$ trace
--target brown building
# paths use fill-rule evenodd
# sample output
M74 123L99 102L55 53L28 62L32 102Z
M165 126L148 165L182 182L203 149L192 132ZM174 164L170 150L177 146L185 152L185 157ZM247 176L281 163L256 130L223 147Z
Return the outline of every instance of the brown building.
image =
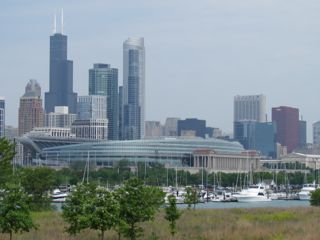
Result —
M31 79L26 86L24 95L20 98L19 113L19 136L20 136L36 127L43 127L44 123L44 112L42 104L41 93L41 88L35 79Z
M276 141L282 145L282 146L286 146L287 148L288 153L290 153L299 146L299 109L285 106L282 106L278 107L272 108L272 121L276 123L277 132L276 135Z

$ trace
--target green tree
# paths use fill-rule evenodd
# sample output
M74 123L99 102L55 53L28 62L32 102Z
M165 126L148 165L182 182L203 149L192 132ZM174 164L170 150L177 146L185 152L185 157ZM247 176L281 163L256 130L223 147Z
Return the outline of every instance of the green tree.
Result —
M187 187L186 189L186 193L184 201L184 203L188 204L188 209L190 209L192 204L194 205L194 210L196 205L196 204L198 201L197 193L196 190L191 188L192 187Z
M68 196L64 205L63 206L63 212L62 214L63 218L69 225L65 230L71 235L75 235L84 229L89 228L88 214L90 207L91 209L90 201L91 197L95 194L95 186L88 184L79 184L72 193Z
M87 213L89 225L91 229L99 230L101 234L101 240L103 240L105 231L109 230L112 228L117 226L119 219L119 205L113 194L107 190L100 187L96 189L95 195L91 196L91 201L89 198L90 203L90 207L88 208L89 212Z
M317 189L311 193L310 200L310 204L313 206L320 206L320 189Z
M180 218L181 214L181 213L178 209L176 203L176 198L173 194L168 197L168 201L169 205L165 208L165 219L169 221L169 226L171 235L174 236L177 231L176 226L176 221Z
M15 145L5 138L0 138L0 188L5 185L5 183L9 181L13 174L12 169L12 160L15 155Z
M10 236L10 240L12 239L13 233L24 232L29 232L31 229L36 228L32 220L30 213L30 209L28 203L28 197L25 193L22 188L15 184L10 183L6 185L0 195L0 231L3 233L8 233Z
M142 181L136 178L131 178L125 182L123 186L117 190L117 196L120 206L120 218L123 224L120 230L125 236L130 238L131 240L135 240L144 230L137 224L145 221L153 220L156 212L164 202L164 194L162 190L155 187L145 186Z
M21 183L25 190L32 198L31 203L32 201L31 208L34 210L38 210L45 209L50 207L50 200L48 194L49 191L53 189L54 181L54 170L49 168L41 167L36 168L26 168L22 170L21 175Z

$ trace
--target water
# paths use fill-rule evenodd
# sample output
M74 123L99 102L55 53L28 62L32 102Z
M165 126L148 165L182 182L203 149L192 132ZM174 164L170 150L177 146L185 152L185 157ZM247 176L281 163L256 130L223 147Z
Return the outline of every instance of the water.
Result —
M252 202L248 203L240 202L212 202L200 203L196 204L196 209L219 209L240 208L281 208L302 207L308 207L310 206L310 202L308 201L294 200L272 200L274 201L264 202ZM56 211L62 211L62 203L52 203ZM187 204L179 204L178 207L181 208L187 208Z
M310 202L308 201L294 200L272 200L274 201L262 202L246 202L248 203L242 202L212 202L200 203L196 205L197 210L198 209L218 209L239 208L280 208L301 207L308 207L310 206ZM180 203L179 208L187 208L187 204L181 204Z

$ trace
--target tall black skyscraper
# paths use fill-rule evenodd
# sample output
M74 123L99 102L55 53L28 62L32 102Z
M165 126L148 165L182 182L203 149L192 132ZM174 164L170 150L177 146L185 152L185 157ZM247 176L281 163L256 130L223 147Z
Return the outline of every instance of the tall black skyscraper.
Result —
M62 22L61 33L56 32L56 23L54 23L54 34L50 38L50 74L49 79L50 83L49 88L49 92L45 92L45 109L47 113L54 112L54 106L69 106L69 113L76 113L77 109L77 94L73 92L73 62L67 59L67 36L63 34L63 17L61 21Z

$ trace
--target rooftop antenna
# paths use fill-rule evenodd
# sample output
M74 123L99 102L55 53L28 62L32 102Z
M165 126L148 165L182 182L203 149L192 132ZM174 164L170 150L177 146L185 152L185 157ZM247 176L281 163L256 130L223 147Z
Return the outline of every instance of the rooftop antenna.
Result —
M57 29L56 28L56 11L54 14L53 28L53 34L55 34Z
M61 34L63 34L63 32L64 28L63 30L64 26L63 13L63 7L61 10Z

